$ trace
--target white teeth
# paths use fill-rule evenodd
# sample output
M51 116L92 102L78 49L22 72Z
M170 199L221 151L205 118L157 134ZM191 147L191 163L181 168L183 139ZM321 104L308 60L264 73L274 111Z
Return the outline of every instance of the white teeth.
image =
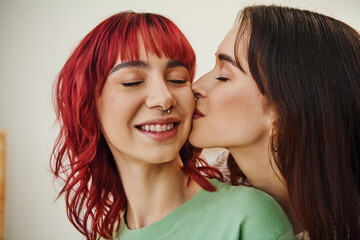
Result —
M148 132L163 132L172 130L174 127L174 123L170 123L168 124L161 124L147 125L143 125L142 124L141 129Z

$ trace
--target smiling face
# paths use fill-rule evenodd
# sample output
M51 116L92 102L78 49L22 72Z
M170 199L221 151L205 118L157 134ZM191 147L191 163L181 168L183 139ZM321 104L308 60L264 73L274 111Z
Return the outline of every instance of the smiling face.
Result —
M188 70L182 62L164 57L160 57L150 52L146 52L143 45L139 52L139 59L134 61L124 61L118 60L108 77L101 93L96 100L96 107L102 130L111 151L117 161L121 159L140 161L150 163L160 163L175 159L188 136L195 104ZM161 114L160 107L165 111ZM170 114L165 110L171 109Z
M197 111L194 117L192 131L189 138L190 143L197 147L207 148L210 147L225 147L227 148L238 147L242 148L255 145L262 142L270 137L272 119L266 106L266 99L260 92L255 82L250 73L245 53L245 39L241 40L239 59L241 67L244 71L240 69L235 60L234 51L234 46L239 26L235 26L226 36L218 48L216 55L216 64L213 70L203 76L193 84L194 92L198 95L197 106Z

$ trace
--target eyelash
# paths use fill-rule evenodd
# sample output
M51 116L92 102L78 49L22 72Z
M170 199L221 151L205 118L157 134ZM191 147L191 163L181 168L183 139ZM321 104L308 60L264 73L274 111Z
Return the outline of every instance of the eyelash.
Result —
M135 82L123 83L121 84L125 87L129 87L138 86L142 84L144 82L140 81L139 82ZM183 84L184 84L188 81L186 80L168 80L169 82L180 85Z
M224 82L230 79L223 77L217 77L216 79L220 81L224 81Z
M126 83L122 83L123 86L126 87L138 86L144 82L140 81L138 82L132 82Z
M188 81L186 80L167 80L170 82L176 84L180 84L178 85L183 84L184 84Z

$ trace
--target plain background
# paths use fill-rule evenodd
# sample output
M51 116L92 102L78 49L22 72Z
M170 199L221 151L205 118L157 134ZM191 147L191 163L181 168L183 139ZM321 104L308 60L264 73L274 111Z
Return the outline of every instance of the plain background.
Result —
M189 39L197 55L197 78L211 69L215 60L214 54L223 37L232 26L238 11L246 5L263 3L268 4L274 3L304 8L324 13L339 19L360 30L360 0L289 0L285 1L225 0L218 1L204 0L161 1L131 0L79 0L75 1L65 0L58 1L44 0L0 0L0 128L6 129L8 137L6 239L11 240L77 240L83 238L68 221L62 197L56 202L56 187L49 170L49 158L57 131L51 98L51 92L53 81L71 52L80 40L101 21L113 14L123 10L148 11L162 14L173 20ZM210 157L216 156L210 151Z

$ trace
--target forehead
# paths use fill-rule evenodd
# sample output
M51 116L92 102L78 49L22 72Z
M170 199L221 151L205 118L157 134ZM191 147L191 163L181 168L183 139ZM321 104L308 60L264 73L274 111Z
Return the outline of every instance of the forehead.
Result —
M166 69L173 69L176 67L182 67L189 71L188 65L183 61L165 56L162 52L159 57L155 52L151 49L147 51L143 43L139 43L138 59L122 59L120 55L115 63L114 67L110 70L110 74L124 68L131 69L143 69L150 70L154 68L158 68L158 67Z
M157 39L152 36L150 40L148 36L143 36L138 33L137 38L127 44L128 47L125 47L125 52L121 50L121 46L115 65L122 62L141 61L151 62L155 60L170 61L177 61L182 63L182 65L188 69L193 63L194 65L195 58L190 51L185 51L185 53L179 50L175 43L170 41L162 41L162 39ZM181 44L183 48L187 50L183 42L178 43L178 45Z
M167 58L161 48L159 49L148 48L144 43L143 38L139 37L136 44L132 43L135 44L130 48L128 48L128 52L125 54L121 54L121 50L118 57L117 62L125 62L129 61L146 60L151 56L155 56L159 58Z
M128 63L127 66L139 67L144 68L149 68L154 64L160 63L163 64L167 64L167 67L172 68L170 67L175 67L179 66L184 67L188 70L188 66L186 63L179 59L171 57L172 56L167 56L162 52L159 54L157 54L151 49L146 50L146 49L143 43L139 43L139 45L138 58L132 58L126 59L128 58L123 58L119 55L117 60L115 64L116 65L120 63Z
M219 46L217 52L226 54L232 57L236 57L234 55L234 50L235 42L237 34L239 27L239 25L237 25L233 27L226 35Z
M158 40L156 39L153 40L155 46L149 46L144 39L140 36L138 39L137 50L137 54L132 54L131 58L126 58L121 60L123 61L140 60L145 60L151 58L170 59L178 59L180 56L176 53L168 53L167 49L172 47L168 44L166 45L158 43Z
M217 51L217 55L220 61L224 58L220 57L223 54L227 56L232 59L235 64L242 72L247 73L249 72L248 58L247 54L248 48L248 44L249 32L247 29L243 28L238 24L233 27L227 34L221 43Z

